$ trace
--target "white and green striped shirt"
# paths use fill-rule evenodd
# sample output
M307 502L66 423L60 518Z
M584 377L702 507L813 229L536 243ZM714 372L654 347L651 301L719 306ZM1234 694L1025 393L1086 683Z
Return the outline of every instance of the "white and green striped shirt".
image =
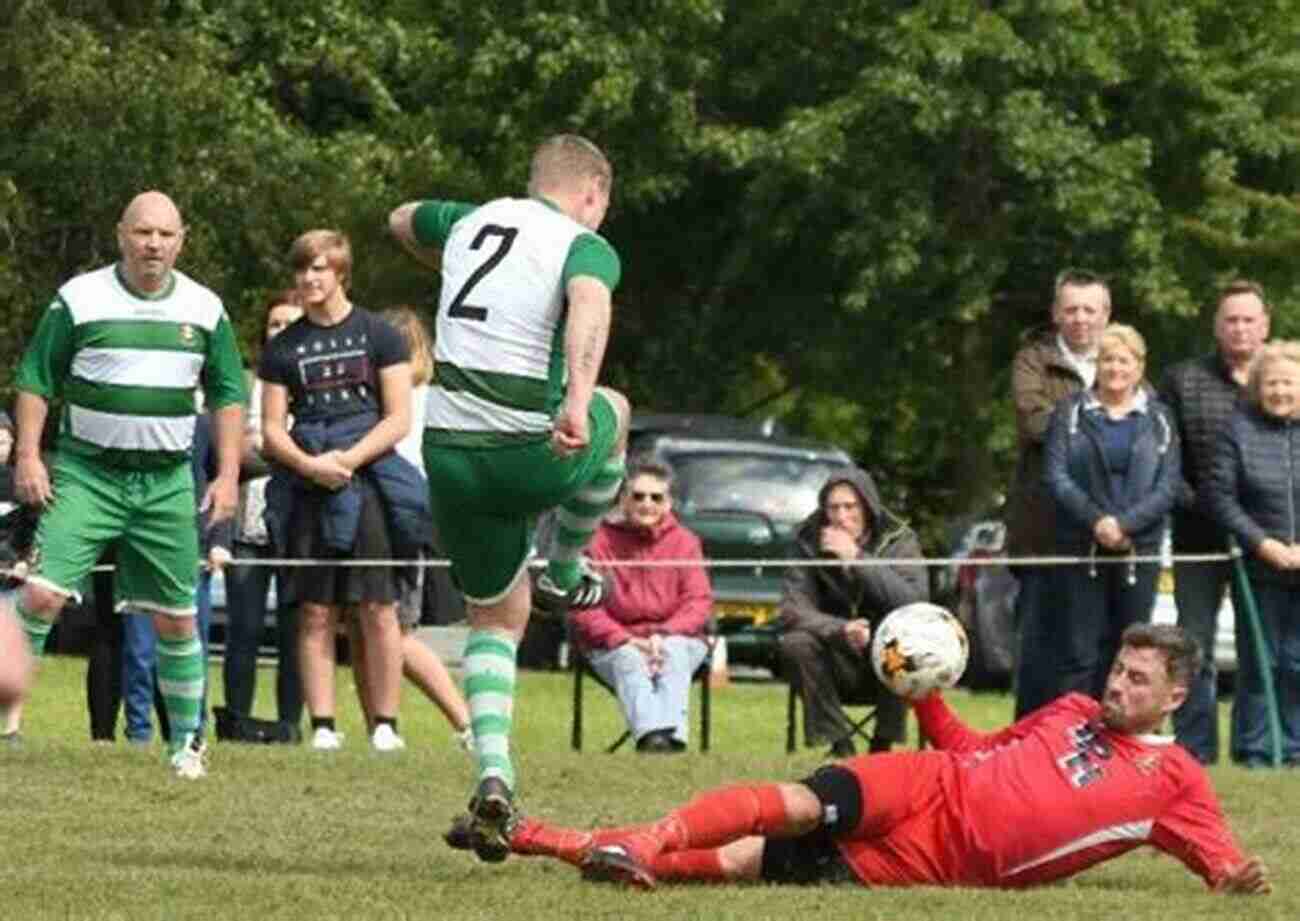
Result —
M195 425L195 389L202 385L210 410L246 401L240 357L231 324L217 295L176 270L158 295L146 296L129 288L116 266L108 266L72 279L60 289L42 320L17 372L16 389L48 399L63 398L58 448L118 466L152 469L187 460Z
M423 202L412 219L416 236L422 243L442 245L442 286L435 335L436 378L426 405L425 427L445 444L484 445L543 437L550 432L553 415L563 398L565 381L564 334L567 280L578 275L594 277L613 290L621 272L618 257L609 243L542 199L501 198L476 208L454 202Z

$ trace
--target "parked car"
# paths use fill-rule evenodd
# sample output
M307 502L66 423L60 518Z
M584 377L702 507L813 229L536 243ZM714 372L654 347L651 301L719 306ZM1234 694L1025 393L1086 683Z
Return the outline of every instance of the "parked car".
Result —
M953 612L965 626L971 646L964 684L974 689L1006 688L1010 686L1017 652L1017 626L1015 618L1015 605L1019 584L1005 564L966 564L957 566L953 582ZM979 520L962 531L950 553L951 558L992 560L1005 556L1006 528L1000 520Z
M742 568L711 567L709 573L714 593L716 627L728 640L728 661L777 671L776 645L762 629L772 623L780 598L783 574L781 565L763 565L761 561L787 559L793 554L796 527L817 508L819 491L834 472L853 463L848 454L832 444L789 437L770 421L755 423L724 416L661 414L633 415L630 434L630 454L646 453L667 461L675 470L674 508L681 522L700 536L706 558L713 560L756 560L761 562Z

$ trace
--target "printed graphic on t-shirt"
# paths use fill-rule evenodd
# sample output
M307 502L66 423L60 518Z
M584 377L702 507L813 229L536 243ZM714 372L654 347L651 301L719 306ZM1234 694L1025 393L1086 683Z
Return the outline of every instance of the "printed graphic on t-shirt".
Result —
M295 350L299 379L303 388L302 399L308 407L316 407L321 404L366 405L371 394L369 383L373 378L370 357L366 348L367 337L363 334L355 337L320 337L309 343L300 344Z
M1102 734L1101 727L1090 721L1070 727L1066 732L1073 749L1059 758L1059 762L1071 784L1077 788L1086 787L1104 776L1103 762L1110 760L1114 753L1109 743Z

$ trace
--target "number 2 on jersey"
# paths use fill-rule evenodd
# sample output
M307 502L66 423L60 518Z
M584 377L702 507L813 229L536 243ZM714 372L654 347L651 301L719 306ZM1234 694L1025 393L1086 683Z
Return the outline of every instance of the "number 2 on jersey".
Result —
M488 311L486 307L478 306L467 303L467 298L474 287L506 257L518 233L518 229L491 224L482 227L470 245L470 250L479 250L490 237L498 237L497 247L489 256L467 279L450 303L447 315L452 318L472 320L481 322L487 319Z

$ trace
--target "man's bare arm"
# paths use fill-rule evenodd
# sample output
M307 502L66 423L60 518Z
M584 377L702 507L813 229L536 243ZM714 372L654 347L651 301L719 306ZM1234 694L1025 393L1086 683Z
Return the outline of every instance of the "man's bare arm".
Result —
M567 289L569 303L566 330L566 361L568 372L568 394L572 397L577 396L584 406L589 402L597 384L609 336L612 311L611 293L604 283L586 275L570 279Z
M389 220L389 229L394 238L418 261L431 269L439 270L441 265L441 248L422 244L415 237L412 221L414 213L421 203L415 201L402 204L390 213Z
M14 411L16 428L15 453L15 492L19 501L28 505L43 505L49 502L53 497L47 470L41 456L41 439L49 408L48 400L36 394L20 391L17 395Z

